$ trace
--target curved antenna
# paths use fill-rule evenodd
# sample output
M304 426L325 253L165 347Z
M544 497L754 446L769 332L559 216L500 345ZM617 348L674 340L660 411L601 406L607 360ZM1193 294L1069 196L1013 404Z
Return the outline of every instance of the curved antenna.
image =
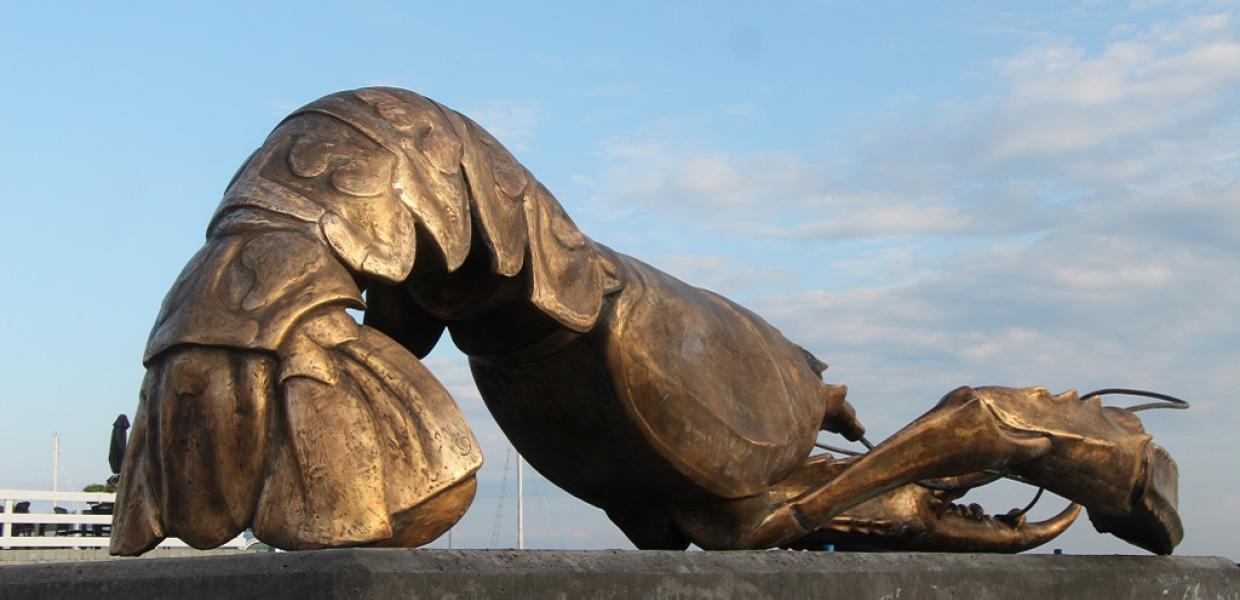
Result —
M1036 505L1043 495L1045 488L1040 486L1030 502L1023 508L1009 513L1001 517L1006 520L1014 521L1027 513Z
M932 490L937 491L951 492L964 491L987 485L1007 476L1008 475L1000 471L986 470L987 477L977 481L956 486L952 486L936 483L932 480L926 480L915 482L921 487Z
M1079 398L1082 402L1094 397L1106 395L1124 395L1153 398L1161 401L1122 408L1130 412L1137 412L1152 409L1169 409L1184 410L1190 407L1189 402L1179 398L1165 394L1144 390L1125 388L1105 388L1085 394Z
M814 441L814 446L828 451L849 456L860 456L865 454L865 452L850 450Z

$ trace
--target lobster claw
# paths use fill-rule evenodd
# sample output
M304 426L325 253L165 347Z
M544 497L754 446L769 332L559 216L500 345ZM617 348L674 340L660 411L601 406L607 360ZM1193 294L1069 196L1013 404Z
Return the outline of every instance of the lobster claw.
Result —
M950 501L960 495L929 490L911 483L851 508L808 535L792 543L790 547L804 549L820 549L829 543L842 550L883 550L957 552L990 552L1013 553L1025 551L1047 543L1065 531L1079 515L1081 507L1074 503L1046 521L1028 523L1023 514L1010 517L985 515L981 506L955 504Z

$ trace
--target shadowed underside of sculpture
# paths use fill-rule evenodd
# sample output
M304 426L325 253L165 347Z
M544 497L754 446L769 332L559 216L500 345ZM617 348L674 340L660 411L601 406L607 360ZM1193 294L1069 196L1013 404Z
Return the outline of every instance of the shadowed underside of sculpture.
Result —
M287 117L236 174L208 228L207 243L182 272L161 308L143 360L148 369L124 465L112 536L113 554L140 554L172 535L200 548L217 546L248 527L269 544L288 549L365 545L417 546L433 540L456 522L472 502L482 455L457 405L420 361L446 331L467 356L482 397L506 435L537 470L570 493L601 508L639 548L739 549L836 543L839 547L1014 552L1044 543L1067 528L1084 505L1096 527L1157 553L1170 553L1182 535L1176 509L1176 466L1131 413L1041 388L960 388L863 456L842 460L810 455L820 429L858 441L865 434L841 386L823 383L824 364L751 311L588 239L551 194L488 133L464 116L404 89L369 88L326 96ZM950 502L990 472L1015 477L1078 502L1044 523L1026 523L1022 514L992 517ZM365 311L360 326L345 309Z

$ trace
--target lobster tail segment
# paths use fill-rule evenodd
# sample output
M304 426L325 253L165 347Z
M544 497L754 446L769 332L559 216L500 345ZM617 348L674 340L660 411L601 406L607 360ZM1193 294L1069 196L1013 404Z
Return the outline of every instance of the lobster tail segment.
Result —
M279 363L269 355L220 348L182 347L159 357L148 374L126 462L114 523L113 554L141 554L167 537L179 537L197 549L219 546L251 526L259 539L280 548L297 549L374 544L422 545L436 538L457 521L472 499L474 474L481 464L480 451L460 412L444 389L407 350L371 328L357 326L346 314L333 312L316 315L283 346ZM438 501L446 494L453 498L446 506Z
M366 88L329 95L299 109L281 123L234 181L216 215L217 222L230 212L247 207L258 207L317 225L318 233L350 269L388 283L400 283L410 274L417 251L435 251L448 273L462 265L475 239L486 245L494 273L512 277L527 269L532 279L531 303L573 331L585 331L595 325L604 296L621 288L610 253L591 241L576 226L553 195L493 137L469 118L410 91L388 88ZM286 198L276 204L262 199L274 193ZM429 241L431 248L414 249L418 239Z
M332 351L337 379L330 383L307 377L291 376L282 383L285 419L277 425L270 472L259 498L253 526L258 537L285 548L307 548L379 543L400 539L403 545L420 545L432 541L453 525L472 499L472 477L482 461L477 444L450 396L406 350L371 328L361 328L357 339L339 345ZM456 513L437 518L444 511L437 509L408 531L400 515L421 511L439 495L463 483L471 490Z
M483 459L458 407L413 354L375 329L357 324L344 309L363 306L353 275L311 231L237 212L216 223L206 247L189 265L169 295L149 343L145 360L148 370L122 475L112 542L114 554L140 554L167 537L178 537L198 549L219 546L250 527L261 540L285 549L372 544L420 545L435 538L456 522L472 499L474 475Z

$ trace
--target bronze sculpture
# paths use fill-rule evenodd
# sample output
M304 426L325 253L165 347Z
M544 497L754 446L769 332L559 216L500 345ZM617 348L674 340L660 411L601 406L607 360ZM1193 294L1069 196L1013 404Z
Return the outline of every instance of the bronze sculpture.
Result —
M446 329L469 360L478 388L504 433L537 470L574 495L604 510L638 548L740 549L837 543L848 547L1012 551L1037 546L1063 531L1078 514L1076 504L1045 523L1028 524L1020 513L994 518L949 503L966 488L999 473L1044 487L1086 507L1096 527L1157 553L1169 553L1183 536L1176 509L1176 466L1130 413L1069 392L1053 396L1043 388L958 388L918 419L862 456L842 460L810 455L819 429L865 440L844 388L821 381L826 365L749 310L594 242L581 233L552 195L482 128L458 113L404 89L369 88L322 97L286 118L235 175L208 229L207 244L188 264L164 302L143 359L148 368L126 458L113 528L112 553L141 554L169 535L203 548L220 544L248 527L272 546L295 549L356 545L421 546L445 532L470 506L482 457L458 407L420 362ZM345 311L365 310L360 326Z

